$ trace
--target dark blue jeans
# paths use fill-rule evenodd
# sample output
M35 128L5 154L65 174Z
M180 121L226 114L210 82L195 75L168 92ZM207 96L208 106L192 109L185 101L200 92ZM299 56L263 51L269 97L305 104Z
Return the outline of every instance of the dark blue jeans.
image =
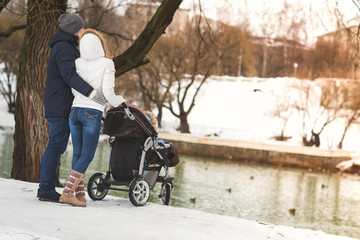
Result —
M72 169L77 171L84 174L86 170L93 159L98 144L100 132L101 122L102 116L102 112L95 109L74 107L71 110L69 118L69 122L71 133L73 149Z
M61 155L65 152L67 146L70 133L68 118L60 117L48 117L47 119L49 123L49 139L48 144L42 159L40 166L40 182L38 192L39 195L49 193L55 191L56 177L56 170L60 160Z

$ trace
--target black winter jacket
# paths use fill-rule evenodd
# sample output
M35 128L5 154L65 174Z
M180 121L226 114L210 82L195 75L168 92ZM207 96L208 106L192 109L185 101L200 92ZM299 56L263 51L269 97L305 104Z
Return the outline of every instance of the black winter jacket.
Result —
M71 88L73 88L87 97L91 92L94 89L76 73L75 61L80 55L77 47L78 43L78 37L59 30L50 40L49 44L51 51L48 62L46 83L44 99L45 117L68 117L74 96L72 95Z

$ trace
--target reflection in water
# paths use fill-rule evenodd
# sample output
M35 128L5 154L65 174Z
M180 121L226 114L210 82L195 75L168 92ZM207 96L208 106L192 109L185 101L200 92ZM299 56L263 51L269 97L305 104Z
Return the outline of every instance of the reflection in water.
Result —
M0 177L5 178L10 178L12 164L13 144L13 135L7 134L0 134Z
M209 159L185 156L181 156L179 165L170 169L170 174L175 177L174 186L171 202L171 206L190 208L220 214L284 225L321 230L328 233L360 238L360 182L358 177L352 176L342 176L338 174L330 174L314 173L301 170L280 168L255 164L238 162L220 159ZM0 135L0 164L1 170L0 177L9 178L11 169L12 144L12 135ZM109 144L99 144L94 161L90 165L85 177L86 183L94 172L106 172L110 150ZM64 184L71 169L72 148L70 144L61 160L60 182ZM160 184L156 184L152 192L151 202L158 202L157 196L160 190ZM127 198L127 192L110 191L109 194L115 195ZM295 215L289 214L289 209L295 209Z

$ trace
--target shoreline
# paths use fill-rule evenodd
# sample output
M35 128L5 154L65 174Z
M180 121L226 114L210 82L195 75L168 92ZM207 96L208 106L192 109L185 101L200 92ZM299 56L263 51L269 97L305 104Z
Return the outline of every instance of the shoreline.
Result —
M260 164L301 169L308 169L312 171L323 172L337 172L346 173L350 175L360 175L360 171L354 163L354 169L350 169L352 162L358 160L360 165L360 158L359 153L345 150L329 150L312 147L288 145L263 143L208 137L201 137L178 133L176 134L160 132L158 138L173 143L177 149L179 154L201 157L227 159L236 161L253 162ZM99 144L107 144L109 136L100 133ZM344 171L337 165L344 162L348 168ZM15 133L9 130L2 131L3 134L11 135ZM68 143L71 144L71 137Z
M298 168L308 168L323 171L330 171L332 172L339 171L336 166L341 162L352 160L355 154L354 152L341 150L326 150L313 147L291 146L251 142L207 137L198 137L185 134L181 134L159 133L159 139L163 139L174 144L180 154L204 157L208 157L228 159L240 161L254 162L262 164L266 164Z

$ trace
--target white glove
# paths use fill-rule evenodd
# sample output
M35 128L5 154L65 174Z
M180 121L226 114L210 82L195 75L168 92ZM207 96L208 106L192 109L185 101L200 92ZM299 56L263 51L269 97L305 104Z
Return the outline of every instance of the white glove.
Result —
M116 95L120 102L120 104L118 105L120 105L126 101L121 95Z

